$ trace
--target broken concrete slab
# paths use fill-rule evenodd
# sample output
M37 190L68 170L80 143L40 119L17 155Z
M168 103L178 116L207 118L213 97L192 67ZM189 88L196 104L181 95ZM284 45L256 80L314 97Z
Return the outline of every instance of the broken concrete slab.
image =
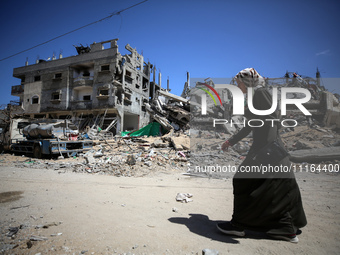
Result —
M305 142L299 141L298 141L294 144L293 145L296 149L296 150L311 149L313 148Z
M169 146L169 143L164 143L164 141L160 139L156 140L151 144L152 147L159 148L165 148Z
M151 161L147 161L143 163L149 167L153 166L152 165L152 162Z
M289 158L291 162L298 163L306 162L311 163L317 163L325 161L329 161L340 160L340 147L324 147L326 148L306 149L302 150L292 151L289 152L290 156Z
M83 157L86 159L86 163L89 164L91 164L95 162L95 157L94 159L93 153L88 153Z
M184 98L180 96L178 96L174 94L170 93L166 91L159 90L158 92L159 94L164 96L167 97L168 97L176 101L187 104L189 103L189 100Z

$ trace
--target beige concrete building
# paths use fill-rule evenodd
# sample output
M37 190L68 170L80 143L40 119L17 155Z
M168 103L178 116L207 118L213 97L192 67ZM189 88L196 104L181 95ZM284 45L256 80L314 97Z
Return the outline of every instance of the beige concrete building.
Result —
M117 39L92 44L88 47L76 47L78 55L63 58L60 54L58 60L55 56L50 61L37 60L35 64L18 67L13 70L13 76L21 80L20 85L12 86L12 96L18 96L25 115L31 118L71 119L78 124L80 129L97 124L103 128L107 127L115 121L115 125L110 130L115 134L124 130L138 129L148 124L150 117L145 108L144 104L150 101L154 96L156 91L160 89L160 85L156 84L156 69L152 64L144 62L144 57L128 44L124 47L131 53L122 56L118 50ZM153 73L153 80L149 80Z

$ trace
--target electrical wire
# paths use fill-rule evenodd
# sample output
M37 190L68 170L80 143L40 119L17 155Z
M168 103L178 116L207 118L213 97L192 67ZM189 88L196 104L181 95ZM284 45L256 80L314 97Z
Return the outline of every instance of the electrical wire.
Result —
M0 60L1 61L5 60L20 54L28 51L32 49L36 48L40 46L48 43L52 41L67 35L84 28L100 22L110 18L116 15L120 15L123 12L147 1L149 0L145 0L143 1L138 3L134 5L128 7L119 11L114 12L112 13L108 16L96 21L90 23L68 32L53 38L42 43L38 44L34 46L19 52L4 58Z
M122 19L122 15L119 14L120 18L121 18L120 25L117 35L115 36L116 38L119 34L121 30L123 20Z

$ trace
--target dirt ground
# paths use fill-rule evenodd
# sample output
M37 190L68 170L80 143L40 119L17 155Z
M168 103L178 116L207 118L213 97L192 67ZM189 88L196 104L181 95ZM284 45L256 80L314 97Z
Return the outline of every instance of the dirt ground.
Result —
M247 231L244 238L231 237L219 233L215 226L218 221L229 220L232 214L233 203L232 184L231 179L216 179L189 177L176 170L163 170L144 177L119 177L96 174L76 173L69 171L56 171L51 169L19 168L0 166L0 223L1 229L0 246L1 254L202 254L202 250L207 248L219 251L219 254L340 254L340 202L339 198L340 188L340 174L330 173L295 173L300 187L308 223L299 236L300 243L296 244L269 239L264 234ZM193 201L188 203L180 203L175 200L177 193L191 193ZM9 227L19 227L19 231L10 238ZM28 241L35 238L47 239L39 241Z

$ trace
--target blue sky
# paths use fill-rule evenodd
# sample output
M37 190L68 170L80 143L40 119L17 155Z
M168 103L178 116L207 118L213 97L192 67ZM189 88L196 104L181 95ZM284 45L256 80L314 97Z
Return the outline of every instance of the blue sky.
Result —
M157 0L150 0L113 17L6 60L0 61L1 78L0 95L0 105L19 98L10 96L11 86L20 84L20 80L12 77L13 68L23 66L27 57L29 64L33 64L37 58L46 59L53 56L53 51L58 56L61 50L65 58L77 54L73 45L81 44L86 45L96 42L117 38L120 52L124 54L128 53L124 47L128 43L140 53L143 52L145 61L149 61L162 71L162 86L166 88L166 80L169 76L172 93L181 95L186 78L186 72L189 71L191 77L206 77L230 78L244 68L253 67L263 76L272 78L281 77L288 71L314 77L317 66L323 78L340 78L340 49L339 45L340 33L338 26L340 22L340 1L331 0L317 1L271 1L173 0L169 1ZM36 0L34 1L4 1L0 10L1 27L0 32L3 36L1 41L0 59L4 58L107 16L137 3L142 0L127 0L69 1L61 0L52 2ZM329 91L340 93L340 84L324 84Z

